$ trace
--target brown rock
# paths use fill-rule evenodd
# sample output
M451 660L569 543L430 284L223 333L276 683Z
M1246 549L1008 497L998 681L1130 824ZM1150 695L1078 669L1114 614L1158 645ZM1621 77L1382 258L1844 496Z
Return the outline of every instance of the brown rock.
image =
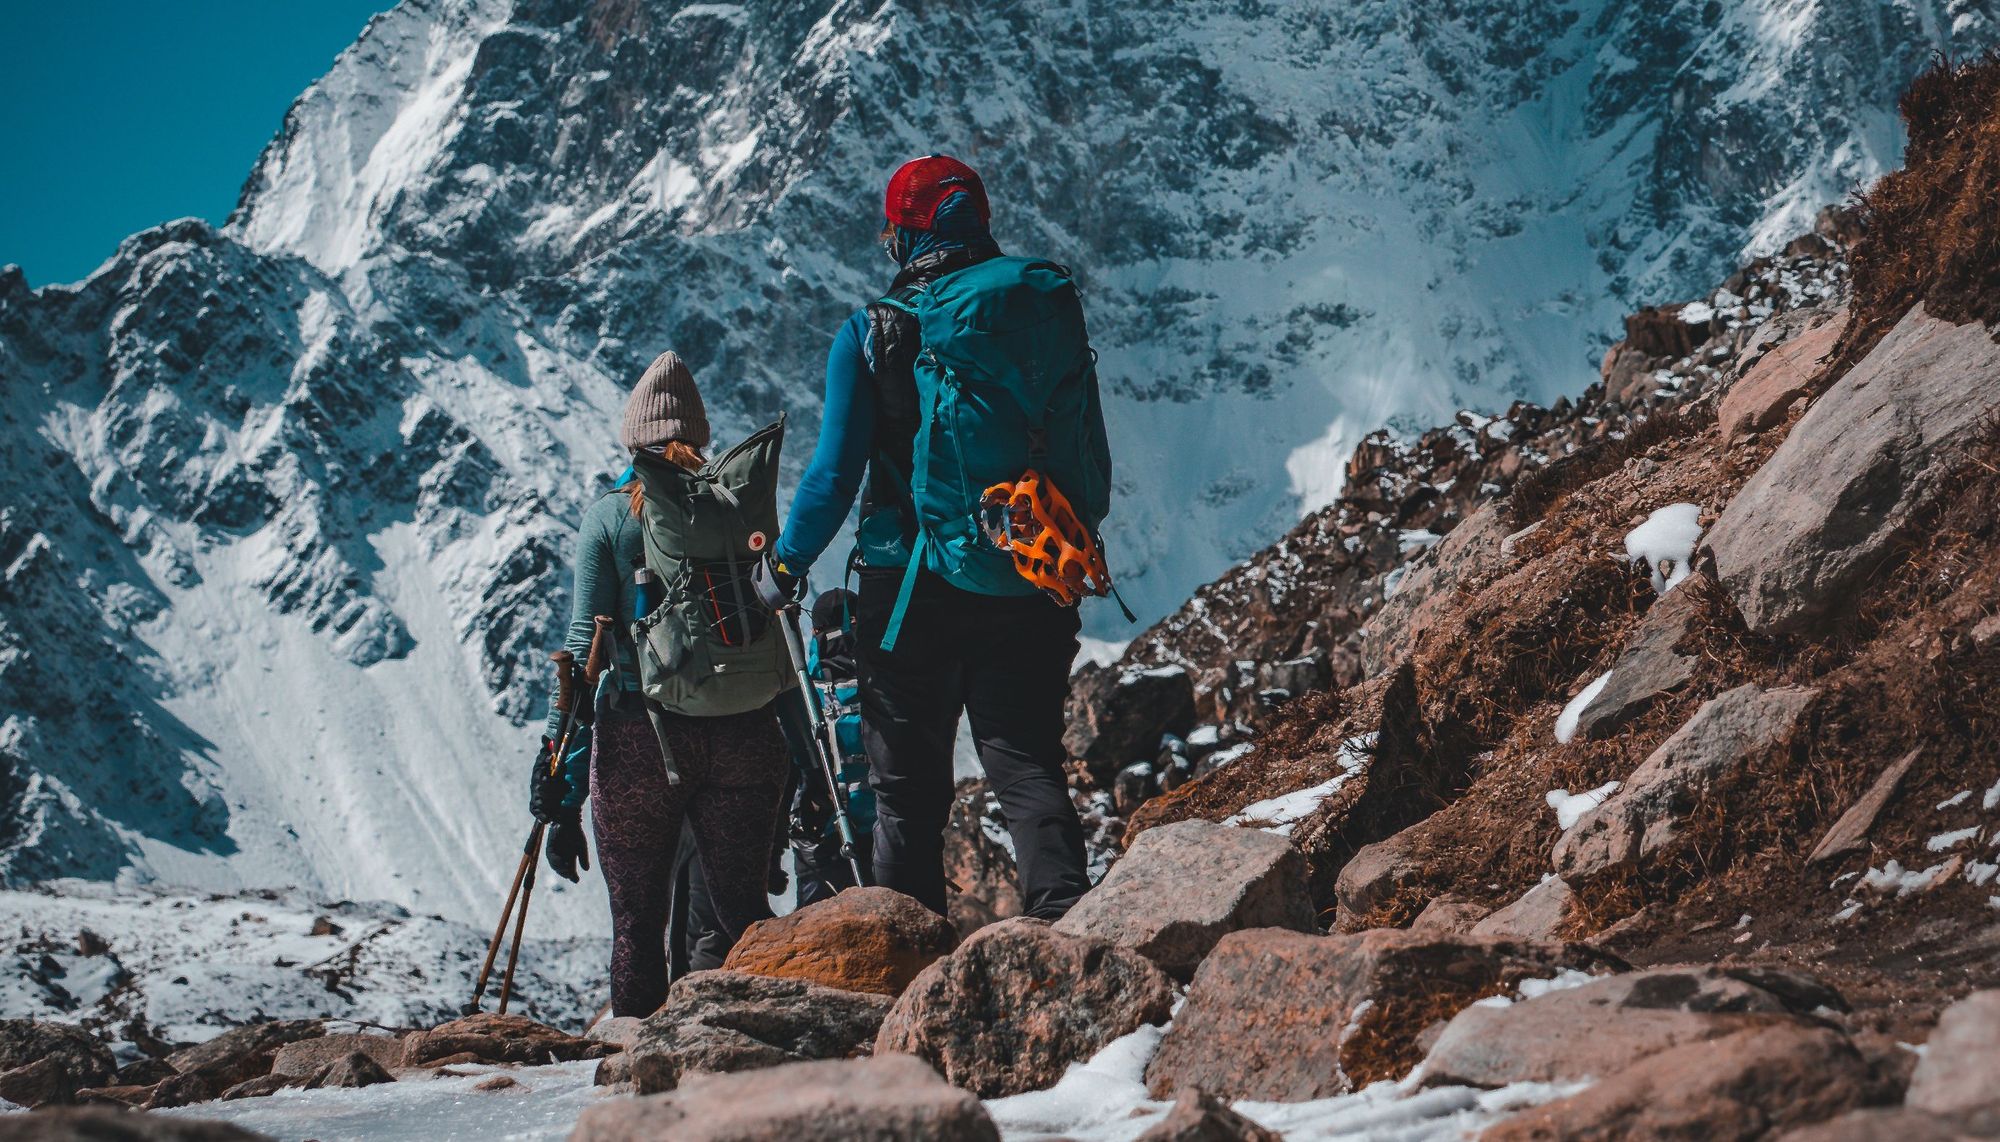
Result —
M327 1065L312 1075L305 1084L308 1088L357 1088L396 1081L394 1077L375 1058L365 1051L355 1050L349 1052L346 1056Z
M257 1077L235 1085L223 1091L218 1098L225 1101L256 1097L264 1097L290 1087L303 1085L303 1078L273 1073Z
M1191 1087L1180 1092L1166 1117L1140 1135L1134 1142L1281 1142L1281 1136L1240 1115L1223 1102Z
M590 1027L585 1036L592 1040L627 1048L635 1042L644 1022L640 1017L626 1016L601 1019Z
M1776 1129L1820 1120L1856 1107L1864 1096L1869 1075L1864 1062L1843 1036L1831 1029L1798 1023L1777 1023L1711 1041L1690 1043L1650 1056L1579 1093L1502 1121L1482 1134L1482 1142L1557 1140L1568 1142L1641 1142L1694 1139L1746 1142Z
M1706 790L1724 784L1737 772L1789 739L1817 691L1795 687L1764 690L1752 684L1734 688L1703 704L1687 722L1655 750L1607 800L1588 812L1558 840L1554 853L1555 872L1572 883L1614 868L1634 866L1676 844L1683 816Z
M1389 903L1400 893L1420 880L1424 866L1413 854L1415 832L1414 826L1380 841L1362 846L1342 867L1336 882L1336 897L1339 914L1338 927L1344 931L1357 931L1373 911Z
M1833 314L1830 319L1803 332L1761 356L1744 375L1726 390L1719 405L1718 420L1725 442L1778 425L1793 402L1809 392L1810 383L1825 362L1848 323L1845 309Z
M944 1083L928 1065L909 1056L889 1054L869 1059L805 1062L748 1074L699 1076L670 1094L602 1100L582 1113L570 1142L750 1142L844 1142L865 1137L873 1142L999 1142L999 1133L979 1101L969 1093Z
M93 957L105 955L110 951L110 946L104 938L88 928L79 930L74 942L78 955L86 957Z
M599 1058L617 1051L616 1046L574 1036L519 1015L481 1013L448 1022L430 1030L416 1032L404 1038L403 1066L439 1066L464 1062L533 1064Z
M1410 930L1435 935L1463 936L1470 933L1474 926L1493 911L1487 906L1454 893L1446 893L1432 899L1411 923Z
M1700 612L1691 590L1679 589L1661 596L1646 614L1610 672L1604 686L1578 714L1577 729L1579 736L1592 740L1608 738L1646 710L1659 696L1678 690L1696 675L1696 659L1675 652L1674 647L1683 639Z
M631 1056L629 1052L622 1052L602 1059L593 1074L593 1086L634 1086L632 1077Z
M1505 1005L1474 1004L1454 1015L1424 1061L1424 1083L1495 1088L1518 1082L1575 1082L1608 1076L1644 1058L1686 1043L1721 1038L1760 1023L1791 1018L1781 998L1709 967L1675 967L1613 975Z
M1465 591L1487 577L1505 570L1519 560L1506 543L1512 529L1504 513L1491 504L1484 506L1446 533L1443 539L1407 563L1395 590L1368 619L1360 646L1364 672L1371 677L1382 674L1408 653L1418 636L1448 616Z
M1565 968L1589 970L1615 967L1618 961L1580 946L1464 938L1393 929L1376 929L1350 936L1312 936L1274 930L1250 930L1225 937L1197 972L1186 1001L1146 1071L1148 1089L1158 1098L1190 1085L1230 1100L1306 1101L1345 1093L1378 1079L1403 1077L1422 1057L1419 1038L1426 1028L1453 1015L1477 999L1504 992L1523 979L1552 977Z
M1963 445L2000 407L2000 347L1979 323L1957 326L1929 317L1919 303L1864 358L1815 401L1770 459L1746 483L1702 540L1720 579L1751 630L1759 634L1798 629L1854 595L1853 588L1876 570L1887 551L1942 492L1963 464Z
M1865 848L1867 835L1882 810L1899 790L1901 783L1922 752L1921 747L1912 750L1883 771L1865 794L1838 819L1815 847L1808 859L1809 865L1825 862Z
M893 997L899 994L919 972L957 945L956 934L946 920L906 895L879 886L845 890L831 899L806 906L786 916L754 923L746 930L723 964L724 969L772 977L797 979L847 991L869 992Z
M961 939L986 926L1022 914L1022 901L1017 874L1010 850L1001 842L1006 835L995 800L983 779L958 782L944 838L944 870L951 890L947 903L948 918Z
M174 1076L155 1085L143 1105L143 1109L154 1110L184 1106L214 1099L224 1088L203 1071L195 1071Z
M1528 890L1518 899L1487 916L1472 927L1471 936L1529 940L1550 940L1569 926L1577 911L1577 900L1569 885L1558 877L1550 876Z
M1945 1009L1910 1080L1905 1102L1913 1108L1938 1114L1953 1114L1988 1107L2000 1108L2000 989L1976 992Z
M103 1105L133 1108L142 1108L150 1098L158 1083L150 1084L120 1084L97 1088L84 1088L75 1092L74 1102L80 1105Z
M251 1024L231 1029L203 1043L174 1052L165 1060L181 1073L200 1072L208 1077L218 1090L270 1073L275 1053L286 1044L323 1035L325 1026L318 1020L284 1020Z
M69 1025L29 1020L0 1020L0 1099L29 1108L70 1102L79 1089L103 1087L115 1077L115 1061L109 1051L88 1032Z
M222 1122L174 1116L153 1115L106 1107L84 1107L35 1111L31 1113L0 1115L0 1142L202 1142L273 1142L268 1136Z
M495 1092L505 1090L527 1090L512 1077L504 1074L494 1074L473 1085L474 1090L484 1092Z
M854 1057L870 1052L892 1000L876 993L843 991L795 979L780 979L725 970L694 972L673 984L661 1009L645 1020L627 1055L630 1076L642 1094L673 1090L688 1074L742 1071L804 1061Z
M951 1083L987 1098L1050 1087L1070 1064L1143 1025L1166 1022L1174 1000L1170 979L1142 955L1101 940L1062 934L1040 919L1016 918L981 930L956 951L928 967L901 997L882 1024L875 1051L912 1053L936 1065Z
M150 1086L180 1073L162 1058L143 1057L119 1068L116 1074L116 1085L137 1085Z
M289 1043L280 1048L273 1057L271 1073L283 1076L303 1078L311 1076L323 1068L345 1059L351 1053L358 1051L368 1055L384 1068L403 1066L404 1043L392 1036L352 1033L340 1033Z
M1191 819L1151 829L1139 836L1120 862L1054 926L1058 933L1103 939L1138 952L1178 979L1186 981L1223 934L1247 928L1280 928L1313 932L1315 914L1308 890L1305 859L1285 837L1261 830L1237 828Z
M1904 1107L1855 1110L1821 1123L1790 1130L1778 1137L1777 1142L1973 1142L1977 1139L2000 1139L2000 1115L1984 1114L1944 1117Z

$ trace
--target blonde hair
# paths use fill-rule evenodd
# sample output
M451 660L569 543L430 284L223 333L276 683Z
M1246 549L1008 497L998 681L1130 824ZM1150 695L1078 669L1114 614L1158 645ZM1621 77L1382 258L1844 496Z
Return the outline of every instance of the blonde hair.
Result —
M706 460L697 448L681 440L670 440L665 445L646 451L690 472L699 470L706 464ZM635 479L631 482L629 494L631 515L636 518L641 515L644 499L644 490L642 481Z

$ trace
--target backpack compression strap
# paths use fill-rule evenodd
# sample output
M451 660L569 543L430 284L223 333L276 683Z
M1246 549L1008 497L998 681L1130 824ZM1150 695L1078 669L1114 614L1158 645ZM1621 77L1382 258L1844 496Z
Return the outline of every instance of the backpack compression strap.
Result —
M880 643L882 652L894 651L930 541L929 532L918 517L917 532L895 602ZM915 283L881 299L881 303L916 317L915 303L926 283ZM913 467L909 490L912 503L928 481L928 447L918 446L912 449ZM920 409L920 419L913 442L920 444L928 440L942 396L941 392L933 401Z

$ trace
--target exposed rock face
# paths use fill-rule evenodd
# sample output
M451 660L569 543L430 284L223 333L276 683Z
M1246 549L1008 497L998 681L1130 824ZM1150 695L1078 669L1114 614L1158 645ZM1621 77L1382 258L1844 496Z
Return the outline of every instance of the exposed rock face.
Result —
M948 922L908 896L878 886L852 889L784 916L750 925L722 965L726 970L807 981L831 988L896 996L929 964L953 949L958 938Z
M1023 904L1011 846L1012 842L998 813L998 805L984 779L959 781L945 834L944 867L949 883L958 887L947 900L947 917L961 939L990 924L1021 915Z
M1549 940L1557 937L1570 922L1576 911L1575 896L1568 884L1558 877L1549 877L1533 887L1516 900L1478 921L1471 929L1472 936L1526 940Z
M861 1060L802 1062L749 1074L697 1076L675 1093L599 1102L583 1112L570 1142L649 1142L670 1137L678 1142L745 1142L752 1139L779 1142L848 1142L859 1137L882 1142L999 1142L999 1132L975 1096L946 1083L926 1063L906 1055L888 1054Z
M1411 923L1410 930L1440 935L1465 936L1494 909L1454 893L1447 893L1432 899Z
M1186 820L1150 830L1141 835L1105 878L1054 925L1057 932L1101 939L1136 950L1176 978L1186 981L1222 935L1245 928L1281 928L1307 932L1314 930L1314 911L1307 888L1305 860L1284 837L1269 832Z
M1745 684L1706 702L1638 767L1615 793L1589 812L1558 841L1553 855L1557 873L1572 883L1615 867L1632 866L1663 851L1675 842L1683 819L1701 794L1727 781L1731 775L1788 740L1816 693L1810 689L1790 687L1768 690Z
M479 1013L411 1034L404 1042L403 1064L407 1066L439 1065L447 1060L495 1063L535 1064L605 1057L619 1049L614 1045L574 1036L522 1016Z
M1674 652L1674 647L1685 635L1698 610L1690 590L1670 591L1652 606L1613 667L1604 686L1578 714L1578 735L1595 740L1610 736L1643 711L1659 696L1679 689L1695 677L1696 659Z
M19 1106L35 1107L71 1102L79 1089L103 1086L113 1078L117 1067L111 1053L90 1033L64 1024L12 1019L0 1021L0 1097Z
M1773 427L1781 421L1794 401L1807 394L1810 384L1834 348L1848 322L1845 309L1824 316L1816 323L1761 356L1722 396L1717 418L1725 442Z
M1281 1142L1281 1136L1238 1114L1223 1101L1189 1087L1180 1092L1167 1116L1138 1136L1135 1142Z
M1763 1023L1788 1019L1788 1007L1778 996L1709 967L1657 968L1611 976L1504 1005L1473 1004L1452 1017L1425 1060L1425 1083L1495 1088L1515 1082L1574 1082L1606 1077L1646 1057L1689 1043L1721 1038Z
M0 1142L70 1142L84 1139L107 1142L274 1142L269 1136L222 1122L144 1114L101 1107L87 1107L37 1111L25 1114L0 1115Z
M220 1089L270 1073L276 1053L287 1044L324 1035L324 1025L315 1020L286 1020L250 1024L230 1030L205 1042L171 1054L165 1060L183 1074L202 1073Z
M1502 992L1522 979L1552 977L1562 970L1602 968L1616 962L1579 946L1447 937L1393 929L1378 929L1351 936L1315 936L1272 930L1239 931L1224 938L1197 972L1185 1003L1146 1071L1148 1090L1156 1097L1168 1097L1183 1086L1193 1086L1226 1099L1305 1101L1345 1093L1380 1078L1401 1077L1422 1057L1417 1038L1434 1022L1446 1019L1477 999Z
M1513 549L1505 542L1512 529L1501 509L1489 504L1473 513L1439 541L1417 554L1406 566L1394 589L1368 618L1360 655L1364 671L1371 676L1384 672L1409 651L1417 635L1439 619L1461 589L1502 572L1517 561Z
M1401 833L1362 847L1342 866L1336 882L1340 930L1355 931L1371 912L1388 903L1402 890L1420 878L1423 868L1411 851L1411 837Z
M1142 955L1100 939L1063 934L1037 919L1015 918L979 931L955 952L931 965L912 984L883 1021L875 1052L916 1054L937 1066L952 1084L989 1098L1052 1086L1069 1064L1089 1057L1105 1044L1144 1025L1166 1022L1174 995L1170 979Z
M314 1088L356 1088L396 1081L386 1068L370 1053L360 1050L352 1050L343 1057L324 1066L312 1076L307 1085Z
M778 979L726 970L695 972L673 983L662 1009L646 1019L630 1050L626 1070L641 1094L673 1090L689 1074L734 1072L804 1061L847 1058L868 1054L892 1001L879 994L839 990L796 979Z
M1856 1107L1866 1097L1869 1074L1864 1061L1842 1035L1827 1028L1784 1022L1750 1030L1720 1040L1691 1043L1653 1055L1574 1095L1504 1121L1482 1134L1482 1142L1649 1142L1696 1138L1735 1142L1763 1137L1773 1129L1816 1121Z
M1156 758L1163 734L1187 735L1196 718L1193 685L1185 669L1175 666L1128 670L1091 664L1078 671L1071 684L1064 742L1072 757L1084 762L1100 787L1108 788L1116 771L1131 762Z
M1913 1108L1939 1114L1954 1114L1986 1108L2000 1108L2000 1025L2000 989L1974 993L1945 1009L1911 1078L1905 1101Z
M273 1056L270 1074L306 1078L356 1052L366 1054L382 1067L391 1068L403 1065L404 1042L392 1036L344 1033L326 1035L285 1044Z
M1864 795L1841 816L1822 837L1809 856L1809 863L1818 863L1834 859L1865 848L1867 835L1880 813L1894 797L1907 773L1921 755L1921 748L1911 751L1884 769Z
M1976 427L2000 410L2000 348L1982 325L1955 326L1928 316L1916 305L1872 351L1812 404L1782 445L1737 495L1703 540L1719 576L1752 631L1795 630L1831 608L1875 568L1918 513L1931 504L1963 462L1962 451Z

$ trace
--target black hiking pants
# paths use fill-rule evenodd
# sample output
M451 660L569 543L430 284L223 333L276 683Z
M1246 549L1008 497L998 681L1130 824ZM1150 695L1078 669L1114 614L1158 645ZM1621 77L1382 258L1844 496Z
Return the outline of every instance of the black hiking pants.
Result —
M1080 623L1077 613L1040 596L1001 597L965 593L926 571L920 575L893 653L879 647L902 579L902 571L862 571L855 619L863 726L877 808L872 864L876 883L906 893L942 915L947 910L942 843L954 795L954 744L961 710L969 720L980 762L1008 823L1028 916L1054 920L1063 915L1088 888L1082 830L1065 778L1064 709Z

